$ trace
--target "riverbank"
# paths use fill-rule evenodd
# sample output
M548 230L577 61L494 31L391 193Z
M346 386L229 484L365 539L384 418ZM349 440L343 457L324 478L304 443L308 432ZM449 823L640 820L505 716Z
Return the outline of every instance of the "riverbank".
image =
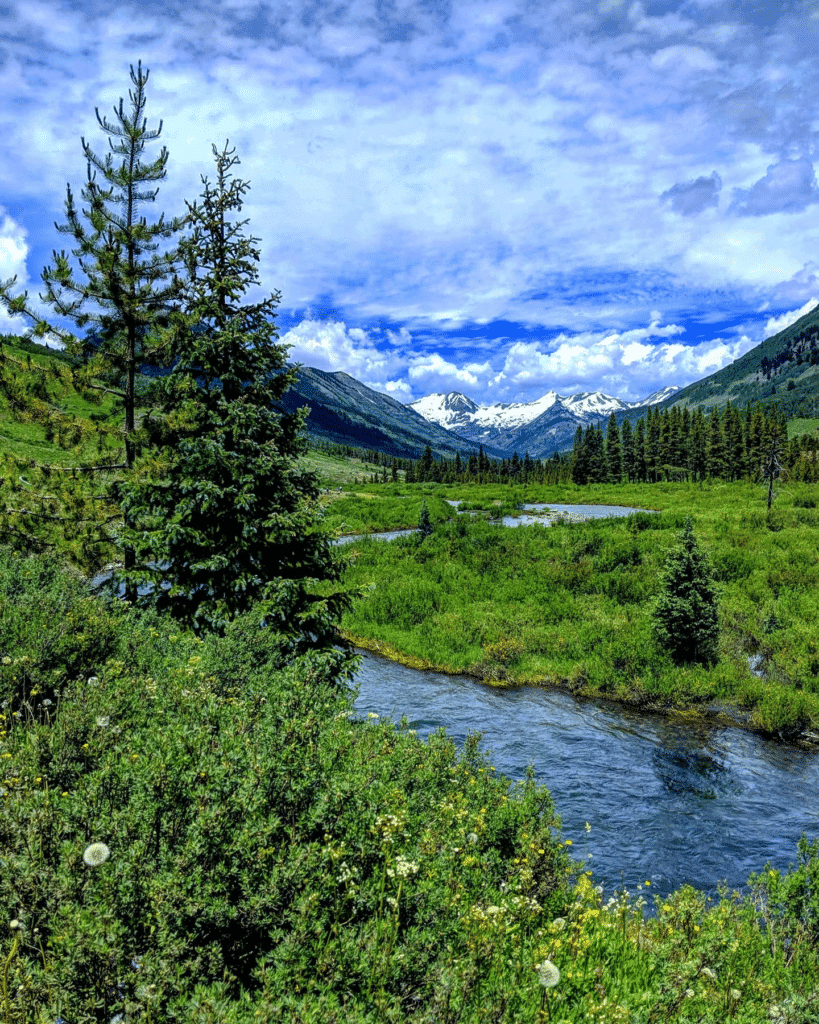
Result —
M636 706L681 710L728 719L743 727L805 743L819 730L819 630L819 518L794 486L790 504L767 518L752 484L710 486L664 485L666 508L659 513L641 512L622 520L557 521L510 530L462 515L452 519L449 505L429 538L406 537L381 545L362 537L347 545L351 560L346 579L366 592L342 621L342 629L364 648L387 651L401 663L472 676L493 684L559 686L579 695L613 699ZM694 518L696 539L712 564L718 593L720 636L718 661L713 665L677 666L657 644L652 628L652 608L658 595L664 563L689 512ZM604 505L626 504L627 489L602 488L596 496ZM566 494L527 494L527 500L555 503ZM636 488L632 501L647 507L643 488ZM443 489L433 496L454 501Z
M742 729L761 736L773 736L783 742L796 744L808 750L819 752L819 733L811 728L785 728L778 730L767 730L755 724L752 710L723 700L714 700L699 704L676 702L670 697L659 699L648 693L626 693L616 696L598 690L548 678L520 680L488 678L484 675L455 670L451 666L433 663L416 655L405 654L389 643L358 635L343 629L339 631L344 640L360 650L369 652L394 663L412 669L468 678L490 687L506 689L529 686L566 693L578 700L591 700L609 702L654 714L661 714L674 719L683 719L692 723L700 722Z

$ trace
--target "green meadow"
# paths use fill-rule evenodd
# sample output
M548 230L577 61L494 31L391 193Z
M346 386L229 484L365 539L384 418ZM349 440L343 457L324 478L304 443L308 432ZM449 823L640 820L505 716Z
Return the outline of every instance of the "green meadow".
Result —
M425 485L383 487L383 493L346 497L327 506L328 523L343 532L392 529L416 524L422 499L427 502L435 529L422 543L416 535L386 544L360 539L351 544L348 583L369 589L342 621L343 630L357 642L410 664L450 672L466 672L495 683L556 685L654 707L730 706L759 729L793 734L819 726L819 515L815 506L815 484L782 484L769 514L764 488L745 481L517 488ZM719 600L720 656L715 666L676 666L652 636L652 610L659 593L664 561L689 513L700 545L713 567ZM623 518L505 528L486 520L490 515L507 514L520 502L629 505L657 511ZM446 499L460 500L478 516L456 515Z

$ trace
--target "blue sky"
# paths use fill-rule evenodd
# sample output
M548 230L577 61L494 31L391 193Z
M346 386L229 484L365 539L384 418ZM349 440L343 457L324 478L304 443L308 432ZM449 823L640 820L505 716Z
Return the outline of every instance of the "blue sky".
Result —
M294 360L329 371L341 370L405 402L435 391L459 390L481 403L534 400L551 388L563 394L595 389L632 401L670 384L683 385L714 372L805 312L819 300L819 195L814 170L819 134L819 0L642 2L626 0L356 0L346 3L144 0L102 4L25 0L0 12L0 274L37 295L41 269L70 239L53 228L63 222L66 182L78 193L85 179L81 135L101 154L108 148L93 111L109 116L130 87L129 64L150 68L146 111L149 128L164 120L161 139L144 156L169 149L168 175L145 217L180 214L201 189L200 174L213 175L211 144L234 143L251 190L242 213L261 242L263 292L282 291L278 325ZM0 332L21 328L1 312Z

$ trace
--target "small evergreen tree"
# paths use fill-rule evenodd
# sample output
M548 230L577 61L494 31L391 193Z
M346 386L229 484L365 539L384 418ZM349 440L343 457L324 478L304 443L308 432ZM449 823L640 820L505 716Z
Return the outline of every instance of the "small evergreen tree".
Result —
M305 645L325 647L334 639L334 623L349 601L344 592L320 590L319 582L340 580L343 564L334 557L328 536L320 530L319 483L314 473L300 471L295 461L308 447L301 435L307 409L284 415L279 400L296 378L296 369L286 367L287 347L278 343L273 309L279 300L278 292L256 304L241 304L246 289L257 283L258 240L242 233L246 221L231 221L232 211L240 209L248 183L233 179L229 169L240 161L227 146L220 152L213 146L217 172L215 188L203 177L202 203L187 204L194 233L181 243L188 273L184 312L175 313L166 332L174 368L163 380L163 415L150 423L166 459L158 459L153 471L125 485L123 506L140 528L125 535L137 554L138 566L126 578L151 586L139 601L164 609L197 631L222 631L230 621L253 607L276 632L291 636L295 654Z
M418 523L418 529L422 541L433 533L433 527L431 523L429 511L426 500L424 500L421 505Z
M709 562L699 547L694 536L691 516L685 519L678 546L668 554L664 567L662 591L654 610L654 623L657 639L677 664L699 663L709 665L716 663L719 635L717 596L712 572Z

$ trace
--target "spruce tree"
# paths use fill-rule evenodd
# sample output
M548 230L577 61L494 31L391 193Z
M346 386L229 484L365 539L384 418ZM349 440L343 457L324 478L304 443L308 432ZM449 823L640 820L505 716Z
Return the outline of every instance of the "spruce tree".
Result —
M88 178L80 194L88 207L78 209L70 185L66 186L66 224L56 226L58 231L71 235L77 244L71 251L80 271L72 270L69 253L53 251L53 264L41 271L46 292L39 297L59 316L88 331L83 339L61 327L50 324L28 304L28 293L11 297L15 277L0 284L0 301L11 314L22 314L33 323L33 337L56 336L78 360L71 374L64 374L64 384L73 386L88 400L97 402L105 395L114 396L120 407L120 421L116 427L121 449L115 457L108 446L100 444L100 458L82 462L78 470L67 471L53 466L25 466L25 506L20 518L33 541L38 525L60 523L72 541L71 553L81 562L94 564L94 551L107 554L111 522L117 519L118 479L133 468L138 453L136 376L139 364L156 362L159 354L152 350L155 330L178 298L178 284L173 271L178 254L173 250L158 255L159 239L167 239L184 225L179 217L165 223L163 214L151 225L139 213L141 205L155 201L158 189L145 189L144 185L164 179L169 152L164 148L150 165L140 161L145 145L158 139L162 128L147 130L145 87L150 73L139 65L136 71L131 66L131 113L126 113L121 98L112 124L96 110L97 121L109 138L110 151L103 159L81 138ZM65 430L66 416L54 394L41 410L32 405L30 416L51 424L51 430ZM93 498L77 489L78 474L99 474L101 478ZM133 567L133 552L126 544L121 553L127 567Z
M418 528L421 540L422 541L433 533L433 527L431 523L428 506L425 499L422 503L419 514Z
M654 610L654 628L658 641L669 653L676 664L700 663L709 666L717 661L719 634L717 596L711 567L706 557L700 549L694 536L692 520L689 515L685 520L678 547L671 551L665 560L661 593Z
M636 477L636 462L634 437L631 422L626 418L622 424L622 458L623 472L627 482L631 483L635 481Z
M612 483L620 483L622 478L623 470L622 447L620 433L615 414L612 412L608 420L605 447L605 453L608 481Z
M198 632L221 631L235 618L253 608L275 632L289 636L294 654L306 646L327 647L334 638L335 622L349 600L344 593L319 586L324 581L339 581L343 564L334 557L329 537L320 529L319 484L315 474L298 469L296 458L307 449L301 434L308 410L285 415L279 402L298 374L286 362L288 347L279 343L274 321L279 292L257 303L243 303L245 292L258 282L259 240L242 232L248 222L231 220L250 185L232 176L230 169L240 161L226 143L221 152L214 146L216 185L203 176L201 203L187 204L193 233L181 243L186 269L184 312L174 313L165 334L174 365L162 382L162 415L150 422L163 456L150 473L133 478L124 488L123 506L140 528L127 531L127 541L136 550L138 565L126 578L150 586L139 602L158 606Z

